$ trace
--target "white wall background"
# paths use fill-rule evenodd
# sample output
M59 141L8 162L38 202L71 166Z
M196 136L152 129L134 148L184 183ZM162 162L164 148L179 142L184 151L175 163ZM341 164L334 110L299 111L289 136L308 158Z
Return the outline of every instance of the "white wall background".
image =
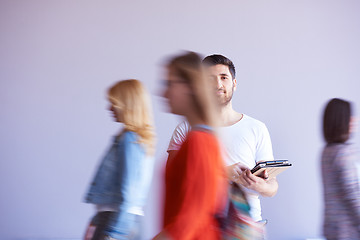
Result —
M205 1L143 0L70 1L50 0L0 0L0 7L0 169L0 239L49 238L80 238L94 210L81 200L96 166L118 125L112 122L106 108L105 90L118 79L137 78L143 81L152 94L158 138L157 163L151 198L148 205L146 233L149 238L159 230L162 166L166 158L165 152L169 138L179 119L167 113L162 99L157 96L161 91L161 63L164 57L184 49L206 54L221 53L233 60L237 68L239 86L234 101L235 109L266 122L271 134L276 158L289 158L295 167L279 175L280 190L274 198L263 200L263 216L270 220L268 231L270 240L294 239L321 236L322 189L319 168L319 156L322 145L320 118L324 103L331 97L341 97L354 101L358 113L360 105L360 44L360 2L343 0L246 1L240 0ZM354 140L360 143L358 134Z

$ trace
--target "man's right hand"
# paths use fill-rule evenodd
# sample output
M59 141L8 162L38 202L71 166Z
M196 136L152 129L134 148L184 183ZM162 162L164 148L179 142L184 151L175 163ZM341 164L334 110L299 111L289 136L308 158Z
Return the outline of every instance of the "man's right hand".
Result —
M236 182L239 177L241 176L242 172L248 169L243 165L239 163L236 163L232 165L226 167L226 172L229 180L232 181Z

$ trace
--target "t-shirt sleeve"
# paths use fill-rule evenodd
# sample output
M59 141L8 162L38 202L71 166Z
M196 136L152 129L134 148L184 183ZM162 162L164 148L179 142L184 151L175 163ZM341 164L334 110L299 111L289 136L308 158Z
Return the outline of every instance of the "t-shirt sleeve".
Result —
M175 129L170 140L169 145L167 150L168 152L174 150L179 150L181 146L185 140L190 128L189 124L185 121L184 121L180 123Z
M261 161L272 160L274 159L272 147L272 144L269 132L265 124L263 123L262 122L259 126L258 131L258 138L256 148L256 153L255 160L256 162Z

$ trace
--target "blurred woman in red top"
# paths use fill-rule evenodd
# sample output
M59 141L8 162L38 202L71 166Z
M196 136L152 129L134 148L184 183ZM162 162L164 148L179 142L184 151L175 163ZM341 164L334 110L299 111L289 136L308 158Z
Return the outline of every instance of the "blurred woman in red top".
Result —
M215 216L223 207L227 189L222 158L218 141L214 133L215 120L214 116L216 105L211 81L207 79L199 55L193 52L188 52L182 55L172 58L167 65L167 75L165 97L168 101L172 113L185 116L192 129L175 157L167 162L165 181L165 196L164 225L163 230L153 239L179 239L183 240L202 239L210 240L221 238L218 223Z

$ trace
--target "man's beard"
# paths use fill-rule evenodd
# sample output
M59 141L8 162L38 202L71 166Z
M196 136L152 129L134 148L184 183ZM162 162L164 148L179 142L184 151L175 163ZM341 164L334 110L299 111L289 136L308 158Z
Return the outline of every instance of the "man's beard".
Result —
M234 90L234 86L233 86L230 93L225 91L226 94L225 94L223 94L227 96L224 96L224 98L220 96L218 97L219 103L221 106L225 106L229 104L231 101L233 96ZM230 94L227 94L227 93L229 93Z

